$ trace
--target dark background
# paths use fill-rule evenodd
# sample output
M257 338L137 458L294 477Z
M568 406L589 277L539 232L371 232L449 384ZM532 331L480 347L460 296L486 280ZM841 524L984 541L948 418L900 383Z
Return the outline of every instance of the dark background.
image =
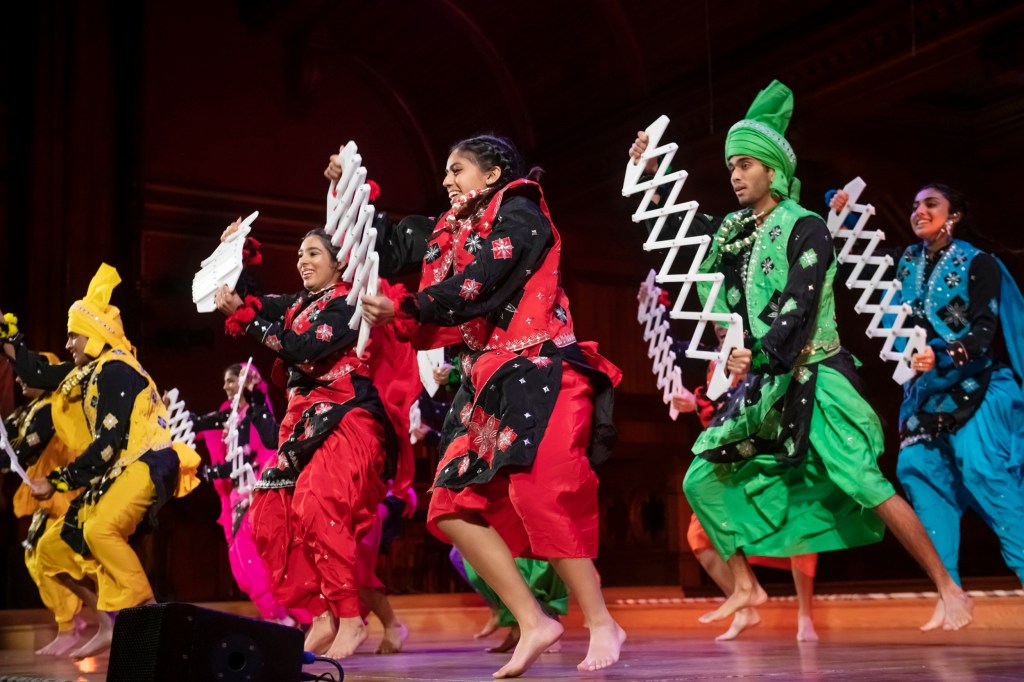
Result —
M629 219L637 201L620 197L625 153L636 132L664 112L673 119L665 139L681 145L674 164L691 172L682 196L719 215L735 207L722 156L723 137L760 89L776 77L795 91L795 112L788 136L798 154L805 206L821 211L823 192L861 174L892 247L912 241L907 219L913 194L925 181L942 180L967 192L989 247L1022 276L1019 206L1024 152L1024 3L923 0L872 3L663 1L507 2L436 0L188 0L57 2L15 2L3 10L0 102L0 308L18 313L34 348L59 350L63 345L67 306L82 294L101 260L116 265L125 281L114 294L141 360L162 388L178 387L193 410L219 406L222 368L253 353L266 372L270 357L250 342L225 338L219 315L198 315L190 302L190 278L229 219L260 209L254 233L266 246L257 275L266 291L298 289L294 251L304 231L323 222L326 156L350 138L358 142L366 166L384 190L376 206L397 216L442 211L446 203L440 184L447 147L462 136L492 130L514 137L530 161L544 166L548 201L564 242L563 269L579 335L600 341L602 352L625 371L615 413L622 440L615 457L601 469L602 555L597 563L606 584L680 584L694 593L706 585L683 539L689 511L679 489L697 426L693 417L670 422L657 394L635 313L635 288L658 259L642 253L643 234ZM140 543L159 598L207 601L235 597L212 491L205 487L163 510L160 530ZM396 592L461 590L446 562L447 549L422 529L432 459L421 452L421 510L381 566L381 575ZM888 424L883 470L895 478L895 424L900 390L877 355L881 342L864 338L867 318L852 313L853 297L839 289L843 340L865 363L869 398ZM821 557L820 581L919 580L923 574L889 537L883 544ZM7 480L0 536L5 552L2 599L9 607L35 603L17 545L23 534L8 512L15 481ZM991 532L971 513L964 522L962 572L968 581L994 575L1013 585ZM697 364L686 375L691 386L703 378Z

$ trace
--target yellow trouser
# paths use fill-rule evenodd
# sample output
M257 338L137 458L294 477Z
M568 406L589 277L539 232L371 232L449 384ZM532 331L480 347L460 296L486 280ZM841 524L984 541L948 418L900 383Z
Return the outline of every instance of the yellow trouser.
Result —
M63 517L43 534L37 546L38 562L43 574L51 578L65 572L77 581L87 577L96 581L98 598L97 609L104 611L115 611L139 605L153 597L152 589L137 555L128 543L128 539L142 520L155 497L155 488L150 477L149 466L140 460L128 465L96 503L83 506L79 511L78 521L91 554L88 559L79 555L60 538L60 529L64 521Z
M35 548L25 551L25 564L29 574L37 586L42 602L54 615L58 628L58 632L65 632L73 629L74 618L81 608L82 604L81 600L68 589L59 583L55 578L44 575L40 568L39 553ZM49 517L46 523L47 530L56 525L59 530L60 524L55 522L59 519Z

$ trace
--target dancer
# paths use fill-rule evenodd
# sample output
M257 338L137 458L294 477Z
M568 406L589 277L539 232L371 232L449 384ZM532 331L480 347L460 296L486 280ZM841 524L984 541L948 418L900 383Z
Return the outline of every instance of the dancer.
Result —
M393 640L387 649L399 651L406 632L388 605L374 573L378 547L366 538L379 537L378 507L387 490L385 481L396 476L397 439L369 365L354 352L358 334L347 325L355 310L345 302L351 285L339 280L345 264L336 261L337 249L322 230L312 230L302 239L297 265L304 289L298 294L242 297L225 287L216 294L217 308L229 316L225 326L236 334L247 333L277 354L273 376L287 382L288 408L280 430L280 444L276 466L265 467L257 485L249 516L258 549L268 568L274 597L289 609L306 609L314 618L305 640L305 649L339 659L352 655L368 635L359 601L384 612L385 637ZM392 346L385 334L375 334L368 348L372 362L384 366ZM223 239L237 228L238 220L226 229Z
M798 641L819 641L813 621L813 589L817 563L817 553L810 553L787 558L754 556L747 557L750 564L791 571L793 578L798 607L796 637ZM701 565L720 589L728 596L733 592L732 573L717 551L696 515L692 512L687 533L688 544ZM699 386L692 392L685 388L671 397L673 407L680 413L696 412L703 428L708 427L724 401L707 398L706 386ZM716 637L716 641L731 641L744 631L760 624L761 618L755 606L737 610L727 631ZM685 357L685 346L674 339L672 345L679 365ZM715 324L715 332L719 351L724 340L726 328ZM709 383L715 368L715 361L710 361L706 376Z
M952 578L960 584L958 563L961 515L969 508L976 510L998 537L1006 563L1024 584L1024 488L1021 468L1024 463L1024 401L1018 380L1024 373L1024 298L1000 260L953 235L972 228L969 206L963 193L942 183L922 186L914 199L909 225L922 242L905 249L895 272L901 287L892 303L909 305L913 311L905 326L919 326L927 333L927 346L910 360L919 374L905 385L900 415L901 449L896 473ZM1000 325L1012 369L995 350ZM938 627L942 623L944 604L940 599L927 629ZM831 200L831 208L841 211L850 197L840 190Z
M257 476L270 461L276 461L278 425L267 395L267 387L256 366L249 366L245 387L238 384L242 363L234 363L225 370L223 386L227 399L216 412L193 416L193 427L197 436L203 440L210 455L210 464L199 469L203 478L212 482L221 500L221 513L218 520L224 531L231 570L239 587L252 601L263 619L291 626L298 623L309 624L309 614L301 611L292 614L273 597L266 568L257 551L249 519L250 491L240 492L231 477L233 464L226 461L228 435L225 431L233 400L238 396L237 442Z
M606 455L599 450L609 434L611 390L620 377L619 370L598 355L594 343L576 343L567 298L559 285L560 237L552 225L540 185L528 178L519 150L505 138L483 134L452 146L443 183L453 206L439 220L424 257L420 291L412 296L363 296L364 318L377 325L394 321L406 339L415 336L419 348L441 347L463 340L473 351L463 357L462 384L444 425L443 452L433 487L427 525L438 538L453 543L508 607L521 627L521 638L509 662L493 674L498 678L518 676L563 634L563 626L546 615L515 566L514 555L548 559L579 601L590 633L590 648L578 669L596 670L616 663L625 634L607 611L593 564L598 542L597 478L590 465ZM338 179L341 169L333 156L327 176Z
M27 537L22 543L25 548L25 565L30 576L37 587L43 604L53 614L58 629L54 640L37 650L35 654L59 656L67 654L80 640L87 623L78 615L83 604L76 595L51 577L45 576L39 569L36 545L43 532L63 516L76 493L72 492L56 494L47 501L38 501L33 497L27 484L21 483L14 495L13 508L16 518L31 517ZM40 477L56 467L68 465L78 455L56 437L52 419L53 393L28 386L15 372L15 381L29 403L16 410L4 421L11 445L19 462L30 478ZM13 345L7 342L4 346L5 356L12 361L17 357ZM10 467L9 454L0 451L0 469L6 470ZM57 358L48 352L39 355L50 364L57 364ZM7 338L6 325L0 322L0 338Z
M71 371L59 390L73 390L73 384L81 385L82 403L53 413L58 433L76 433L64 441L83 452L67 466L55 468L43 478L32 479L30 486L36 499L47 500L57 492L84 489L71 503L65 515L42 535L37 546L41 573L59 580L88 605L106 613L154 602L153 592L138 557L127 540L144 519L155 525L156 512L170 497L188 494L198 482L194 475L200 460L197 454L182 443L171 444L165 410L153 380L143 371L123 330L118 309L110 304L110 296L120 280L115 269L103 263L90 283L86 296L72 305L69 311L67 346L79 371ZM99 632L88 642L70 655L82 659L110 648L112 630L109 619L101 618ZM70 412L83 411L89 428L82 433Z
M697 215L693 226L714 237L699 271L724 273L723 294L716 299L716 311L741 314L749 347L732 350L726 368L739 381L712 422L694 443L695 458L684 480L684 490L705 531L733 574L734 590L721 607L701 617L702 622L718 621L768 598L748 566L746 554L783 557L852 547L880 541L885 523L934 581L944 606L943 628L957 629L971 622L972 603L946 571L919 519L879 471L876 460L884 445L879 420L858 391L853 359L840 345L832 290L836 264L829 233L822 219L798 205L800 183L794 175L797 158L784 136L792 111L792 92L776 80L758 95L744 119L729 129L724 153L733 189L743 209L719 221ZM649 141L641 131L629 152L637 163Z

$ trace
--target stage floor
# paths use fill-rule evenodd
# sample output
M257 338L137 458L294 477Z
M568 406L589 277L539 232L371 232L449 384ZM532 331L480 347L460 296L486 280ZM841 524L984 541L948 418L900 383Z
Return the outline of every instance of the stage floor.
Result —
M678 588L613 588L605 590L610 610L630 635L618 665L597 673L578 673L574 666L585 656L587 641L578 608L573 604L564 622L567 628L560 653L545 653L528 672L526 680L600 679L633 681L738 679L749 680L921 681L964 682L1024 680L1024 591L975 592L975 622L965 631L922 634L915 628L932 614L934 596L902 592L820 596L814 601L815 619L821 641L814 643L795 642L795 605L791 599L773 599L760 608L763 623L734 642L718 643L713 640L728 624L702 626L695 619L714 605L710 599L680 599ZM501 640L497 635L479 642L472 637L488 616L475 594L395 596L392 603L411 631L403 653L384 657L372 654L381 634L379 623L372 619L369 639L356 655L342 662L346 681L433 680L464 681L485 680L508 660L508 654L488 654L483 649ZM51 617L44 611L0 611L0 680L97 682L105 679L108 660L103 656L76 664L68 660L35 656L32 652L53 637ZM205 606L242 615L254 615L252 604L232 602ZM329 665L317 664L306 669L318 673L332 671Z
M585 632L569 631L560 653L546 654L528 671L527 680L603 679L636 681L738 679L751 680L791 680L880 681L885 680L971 682L1023 680L1022 632L970 631L924 635L910 630L834 631L823 634L819 643L797 643L790 633L766 629L751 632L741 640L724 643L712 642L711 631L704 635L689 631L677 635L660 630L632 632L619 664L600 673L578 674L574 667L586 652ZM343 662L346 681L436 680L457 681L490 680L490 674L507 660L507 655L485 653L482 644L464 636L433 637L414 633L403 653L386 657L360 653ZM68 661L39 659L30 652L6 650L0 653L0 680L16 675L31 679L97 682L105 679L107 658L88 659L83 669ZM307 667L308 672L326 672L332 668L321 664Z

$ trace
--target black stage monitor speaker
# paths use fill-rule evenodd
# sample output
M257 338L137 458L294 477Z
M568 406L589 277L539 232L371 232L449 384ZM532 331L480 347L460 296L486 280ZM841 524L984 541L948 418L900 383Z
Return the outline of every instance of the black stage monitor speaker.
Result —
M167 603L121 610L116 617L106 682L299 682L303 663L303 635L297 629L206 609L185 603Z

